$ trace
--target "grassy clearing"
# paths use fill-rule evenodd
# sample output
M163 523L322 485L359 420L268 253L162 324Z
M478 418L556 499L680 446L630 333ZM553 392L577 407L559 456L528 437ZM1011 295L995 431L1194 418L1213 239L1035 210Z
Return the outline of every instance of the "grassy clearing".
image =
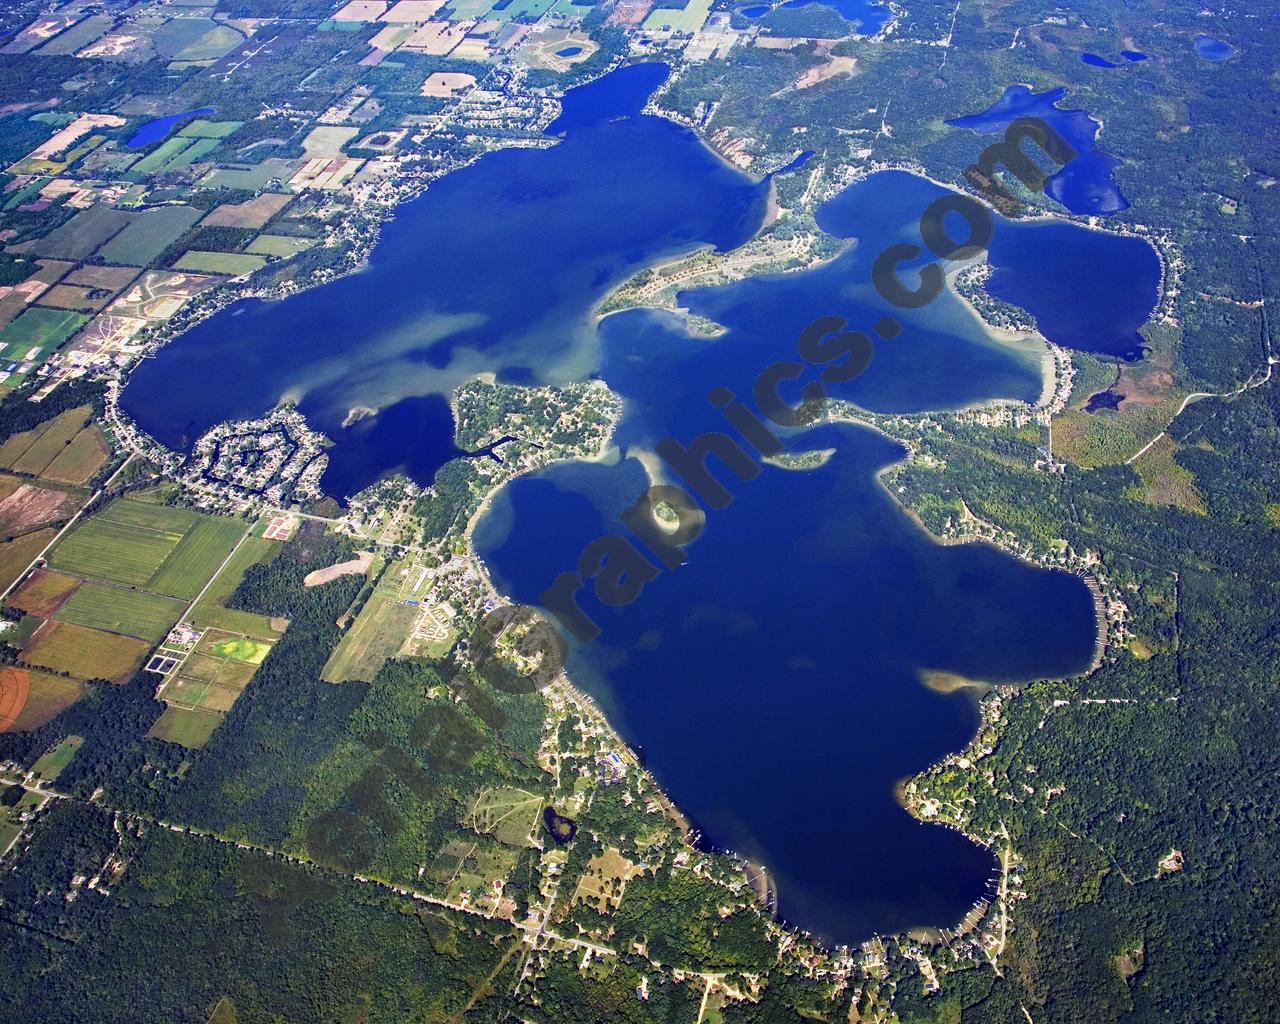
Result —
M314 239L268 234L260 234L246 248L246 253L274 256L284 258L290 257L315 245Z
M58 610L56 618L60 621L135 637L155 643L163 639L185 608L183 602L156 595L95 582L86 582L73 593Z
M223 719L222 715L192 709L169 706L148 732L147 736L174 743L189 749L197 749L203 746Z
M370 598L331 655L322 672L322 678L330 682L371 681L386 660L400 650L417 616L418 607L402 604L397 600L376 592Z
M70 762L84 741L84 736L72 735L67 737L54 747L39 757L32 766L32 770L39 774L42 779L49 782L55 781Z
M1198 514L1207 514L1207 509L1201 496L1195 485L1195 475L1175 461L1175 456L1180 448L1179 444L1167 435L1163 435L1132 464L1141 478L1143 485L1138 494L1139 498L1153 504L1173 505Z
M174 265L175 270L226 275L236 277L252 273L266 265L266 258L256 255L201 251L192 250L185 253Z
M140 665L150 646L147 642L131 637L96 630L65 622L48 621L37 631L20 656L25 663L57 673L65 673L82 680L101 678L116 682L126 681Z
M201 650L208 644L207 650L212 657L231 660L259 666L270 652L272 645L245 637L227 636L219 631L210 631L201 644Z
M620 904L626 884L633 872L634 865L615 848L610 848L590 859L574 893L571 903L575 904L580 901L593 905L600 914L607 914Z
M541 796L517 788L501 787L481 791L476 798L467 823L477 831L491 834L499 841L509 846L522 847L527 845L538 816L545 802Z

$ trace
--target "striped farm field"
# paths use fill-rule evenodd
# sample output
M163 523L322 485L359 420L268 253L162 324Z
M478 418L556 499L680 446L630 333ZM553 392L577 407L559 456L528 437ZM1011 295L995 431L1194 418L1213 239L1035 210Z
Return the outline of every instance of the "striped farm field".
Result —
M165 636L184 610L184 602L152 594L96 582L85 582L57 609L56 618L60 621L157 642Z
M148 530L110 520L100 515L79 526L53 549L49 559L50 566L58 570L135 586L145 586L182 538L183 532Z
M161 594L189 599L194 598L213 575L235 546L245 530L244 524L230 519L207 516L198 519L163 564L151 581L149 589Z
M60 571L137 588L168 597L190 599L196 595L230 553L244 531L243 524L232 520L126 498L117 500L70 533L51 553L50 566Z

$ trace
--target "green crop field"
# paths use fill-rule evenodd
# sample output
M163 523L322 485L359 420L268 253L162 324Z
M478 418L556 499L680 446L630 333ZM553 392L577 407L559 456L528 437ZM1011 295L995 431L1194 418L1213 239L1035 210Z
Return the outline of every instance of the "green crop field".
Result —
M31 348L51 349L61 344L71 337L89 318L77 312L33 307L26 310L17 318L0 331L0 345L4 346L4 357L13 360L22 360Z
M246 527L234 520L197 513L193 511L129 499L119 499L71 532L51 553L50 565L69 573L147 590L158 601L174 598L189 600L196 596L235 547Z
M128 499L119 499L98 514L97 518L144 529L183 534L200 518L200 514L190 510L135 501Z
M159 170L171 160L190 146L194 144L194 140L180 136L176 136L167 140L157 148L132 165L131 171L142 173L153 173Z
M202 158L220 146L222 140L206 138L195 139L193 144L171 159L165 166L165 170L172 170L184 167Z
M180 136L206 138L224 138L235 132L244 123L240 121L231 121L215 122L202 119L198 119L183 127L178 133Z
M96 629L123 634L155 642L163 638L184 610L184 603L168 598L94 582L87 582L77 589L57 611L55 618L61 621Z
M240 633L269 640L277 639L282 631L274 628L269 617L239 610L227 609L223 605L239 584L250 566L272 561L283 548L280 543L259 537L251 537L241 544L223 570L219 573L192 612L191 621L196 628L217 628L234 633Z
M189 599L194 598L217 570L244 532L244 525L238 521L216 517L203 517L196 522L165 560L150 582L149 588L160 594Z
M138 214L130 224L99 251L99 255L109 263L133 266L146 266L201 218L202 212L186 206L170 205Z
M95 517L78 527L56 546L50 556L49 564L55 568L80 575L94 577L139 587L146 585L166 558L182 538L182 532L164 532L145 530L99 517Z
M669 27L672 31L691 34L696 32L706 20L710 12L711 0L690 0L682 10L670 9L656 9L649 14L642 27L651 31Z

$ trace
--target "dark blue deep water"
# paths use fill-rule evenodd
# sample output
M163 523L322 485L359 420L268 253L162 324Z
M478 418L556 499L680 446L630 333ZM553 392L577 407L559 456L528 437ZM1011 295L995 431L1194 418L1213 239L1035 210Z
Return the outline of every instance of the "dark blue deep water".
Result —
M761 17L768 13L772 8L768 5L755 5L740 9L739 13L745 17L751 19L756 19Z
M162 140L180 123L188 118L208 116L216 112L215 108L206 107L158 118L142 124L126 144L126 148L141 148Z
M986 134L999 134L1020 117L1038 117L1045 121L1077 150L1077 157L1046 181L1045 193L1073 213L1103 215L1115 213L1128 208L1129 204L1112 179L1112 172L1122 161L1094 147L1101 124L1085 111L1060 109L1056 104L1067 95L1065 86L1037 93L1023 84L1007 87L1005 94L984 112L948 120L947 125L970 129Z
M1137 332L1150 316L1159 298L1161 267L1156 251L1145 240L1090 229L1068 221L1042 219L1010 221L993 214L996 229L987 256L993 272L986 285L988 293L1032 313L1043 336L1066 347L1134 359L1140 355L1142 341ZM850 258L856 262L863 253L855 281L869 279L871 258L890 242L917 241L912 216L945 192L923 178L892 170L861 180L827 202L817 213L818 226L832 235L864 239ZM893 375L902 388L918 391L937 366L945 378L960 367L945 360L974 358L969 351L951 347L935 351L935 339L913 333L911 346L883 345L876 361L895 360ZM985 381L988 386L1000 379L964 366L970 388ZM1027 398L1027 393L1002 382L997 393ZM870 385L878 369L876 363L855 389ZM936 408L948 405L932 395L920 408ZM963 226L947 227L958 240L966 234ZM894 410L892 403L882 406L879 393L870 407ZM889 305L878 304L868 316L891 311ZM947 386L965 390L966 384L953 380ZM926 308L945 307L945 296ZM904 282L912 287L916 282L904 274ZM961 403L975 400L967 392Z
M799 8L814 4L819 4L833 9L845 19L858 25L860 35L874 35L880 32L893 13L888 5L874 0L788 0L782 6L789 8Z
M578 46L569 46L555 52L556 56L564 58L575 56L582 52L582 47Z
M582 379L593 369L591 306L614 284L655 261L706 244L728 249L749 239L764 217L767 185L753 182L720 160L691 132L662 119L637 115L646 98L668 73L665 64L634 65L576 91L550 130L566 137L551 149L499 151L438 182L386 225L365 271L281 301L241 300L184 334L137 368L123 394L123 406L141 427L172 448L185 448L216 423L260 415L284 399L293 400L311 424L336 442L322 485L342 499L401 466L422 483L455 454L445 396L481 370L515 382ZM342 427L353 407L379 410L353 427ZM225 378L230 368L236 387L209 388L207 381Z
M763 862L777 880L780 914L832 943L857 943L876 932L956 923L983 892L994 866L991 855L955 832L915 821L896 803L894 784L968 742L977 726L976 707L963 693L944 696L922 686L920 672L933 669L985 680L1026 679L1082 671L1091 656L1095 628L1091 596L1075 576L1033 569L987 546L939 546L907 517L875 479L875 471L903 455L898 445L861 427L822 427L792 442L799 448L836 449L821 470L798 472L769 467L750 484L726 479L737 498L725 511L711 513L686 565L660 577L629 607L608 610L588 595L582 605L604 628L601 638L574 653L571 664L631 742L643 745L647 765L712 840ZM558 572L572 568L586 543L619 527L616 513L647 485L637 462L567 466L512 481L481 524L476 542L503 590L530 604ZM677 438L719 426L714 410L703 403ZM693 386L680 395L697 404Z
M287 398L335 442L324 486L340 498L397 469L424 483L456 452L445 396L480 371L519 381L605 380L626 402L614 462L560 466L512 482L478 526L477 544L507 594L530 602L616 519L647 483L639 458L668 434L684 442L724 424L705 396L716 385L748 397L762 367L795 356L794 339L815 316L838 315L863 331L892 314L904 327L858 380L829 389L874 411L918 411L1040 395L1040 348L1028 341L997 341L949 290L914 312L890 308L870 284L871 261L889 243L919 240L918 217L941 189L907 172L885 172L858 181L818 210L819 226L852 243L835 259L814 269L684 292L678 304L723 326L718 336L691 335L681 314L635 309L595 322L590 312L602 294L640 268L706 243L727 250L749 239L764 218L767 188L725 165L684 128L638 113L668 70L655 64L626 67L567 95L551 149L499 151L436 183L388 224L362 273L276 302L242 300L191 329L137 369L123 395L124 408L161 441L182 447L218 421L255 416ZM1087 665L1095 635L1091 596L1075 577L1033 569L986 546L942 547L916 527L875 479L875 471L902 456L897 445L862 428L827 426L787 437L793 449L835 449L825 467L803 473L768 467L749 485L727 478L738 500L710 518L685 567L658 578L632 606L609 612L585 599L606 633L574 655L579 671L675 798L717 843L760 858L778 879L783 914L835 943L894 928L954 924L983 891L993 858L955 832L916 822L895 804L894 784L967 742L978 721L971 699L926 690L919 674L935 670L993 682L1069 674ZM1101 351L1127 352L1154 299L1144 243L1065 223L996 221L991 289L1033 311L1048 337ZM344 428L350 410L379 410Z
M1082 61L1088 65L1103 68L1115 68L1121 65L1114 63L1099 55L1087 52L1083 52L1080 56Z

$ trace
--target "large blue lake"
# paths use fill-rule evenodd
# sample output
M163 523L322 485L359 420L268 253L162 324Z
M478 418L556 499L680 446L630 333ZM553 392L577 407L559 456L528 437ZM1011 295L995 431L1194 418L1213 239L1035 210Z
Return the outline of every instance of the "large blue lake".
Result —
M793 356L796 336L817 315L840 315L862 330L893 314L905 330L880 346L867 373L830 391L877 412L949 409L1000 398L1036 399L1043 385L1039 345L994 337L950 290L919 311L890 308L870 284L872 260L889 243L919 241L918 217L942 189L914 175L890 171L859 180L817 211L821 229L850 243L835 260L805 271L685 292L678 304L723 326L718 336L691 335L681 313L635 309L597 322L590 312L602 294L640 268L707 243L725 251L749 239L763 221L768 187L727 166L683 128L639 112L668 70L655 63L625 68L568 94L549 149L497 152L442 180L397 213L361 273L277 302L242 300L200 324L138 367L123 395L124 409L157 438L179 448L219 421L258 415L288 397L335 442L324 486L340 498L397 469L426 484L443 462L456 456L446 396L461 382L487 370L508 381L568 381L599 375L626 401L613 462L561 466L512 482L478 526L476 542L501 587L514 598L531 602L646 486L642 459L664 435L686 441L723 423L704 395L718 385L745 396L762 367ZM573 655L578 670L674 797L717 842L760 858L779 880L782 913L833 942L852 942L891 928L954 924L983 892L992 856L954 832L914 821L894 801L894 784L968 741L978 720L971 699L925 689L920 674L935 670L993 682L1062 675L1087 666L1095 633L1091 596L1075 577L1033 569L986 546L942 547L915 526L874 477L902 451L865 427L823 426L787 438L793 449L835 449L823 468L799 473L768 467L725 512L713 513L686 566L657 580L633 606L600 615L605 635ZM1032 312L1047 337L1075 347L1132 356L1158 290L1159 264L1147 243L1063 222L996 220L990 290ZM345 427L350 410L379 410Z

